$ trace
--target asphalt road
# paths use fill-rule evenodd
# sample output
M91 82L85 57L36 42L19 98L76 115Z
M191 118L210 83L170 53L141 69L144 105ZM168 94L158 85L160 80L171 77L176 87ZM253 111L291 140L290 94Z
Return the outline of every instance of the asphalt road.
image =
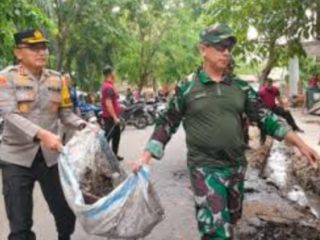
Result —
M192 240L199 239L194 218L193 197L190 186L186 164L186 156L185 137L183 131L180 130L173 138L167 147L165 157L161 162L155 161L152 164L152 181L159 196L162 204L165 210L165 218L152 232L148 237L143 240ZM37 184L34 193L34 230L39 240L57 240L54 221L48 209L38 185ZM143 149L146 142L150 136L152 130L151 126L145 130L137 130L132 127L128 127L122 136L120 150L120 155L126 157L122 164L125 169L129 170L129 164L132 159L138 158ZM4 208L3 196L0 199L0 240L6 240L8 233L8 223ZM76 231L73 236L73 240L101 240L105 238L90 236L85 233L80 224L77 224ZM0 191L2 191L2 186L0 182Z

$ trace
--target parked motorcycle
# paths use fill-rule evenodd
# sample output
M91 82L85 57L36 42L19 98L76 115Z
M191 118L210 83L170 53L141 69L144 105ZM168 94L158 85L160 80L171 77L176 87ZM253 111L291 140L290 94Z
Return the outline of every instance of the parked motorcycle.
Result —
M98 105L89 104L84 102L82 103L80 103L79 106L81 113L81 117L86 121L91 123L98 124L101 126L103 126L103 120L101 115L102 115L101 107Z
M120 123L120 130L124 132L126 125L132 125L136 127L138 129L144 129L148 124L148 119L144 109L144 104L142 103L137 103L130 106L128 106L122 105L122 110L119 115Z

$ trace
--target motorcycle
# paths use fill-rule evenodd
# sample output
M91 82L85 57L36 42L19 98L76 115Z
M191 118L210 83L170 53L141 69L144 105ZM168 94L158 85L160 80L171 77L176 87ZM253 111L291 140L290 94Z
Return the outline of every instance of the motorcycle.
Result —
M122 109L119 115L120 123L120 130L124 132L126 125L132 125L136 127L138 129L144 129L148 124L148 119L144 109L144 104L142 103L136 103L131 106L121 105Z
M79 106L81 113L81 118L88 122L95 124L100 124L98 125L103 126L103 122L102 115L101 107L99 105L95 105L86 103L82 102L84 103L80 103Z
M161 103L157 102L147 102L145 106L145 110L147 114L148 120L148 125L150 126L154 124L157 117L158 117L159 113L159 108L161 105Z

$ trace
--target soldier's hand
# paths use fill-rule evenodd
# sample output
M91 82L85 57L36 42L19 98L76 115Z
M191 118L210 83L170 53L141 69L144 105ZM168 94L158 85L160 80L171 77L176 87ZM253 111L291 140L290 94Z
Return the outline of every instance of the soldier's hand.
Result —
M313 168L317 170L319 169L320 162L320 158L318 154L311 148L307 146L302 146L304 147L300 147L299 149L302 155L304 155L307 159Z
M135 173L137 173L142 165L149 165L150 163L151 158L151 154L147 151L143 153L142 157L136 160L134 160L131 164L132 171Z
M54 151L59 152L62 148L63 145L62 144L60 137L53 133L44 129L42 129L38 131L36 136L41 142L44 146L52 151Z

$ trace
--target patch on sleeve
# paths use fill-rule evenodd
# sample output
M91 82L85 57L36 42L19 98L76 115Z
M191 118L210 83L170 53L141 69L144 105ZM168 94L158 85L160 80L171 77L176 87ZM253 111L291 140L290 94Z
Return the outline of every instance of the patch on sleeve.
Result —
M61 97L62 101L60 107L64 108L71 107L72 107L72 103L69 91L68 86L66 82L66 81L63 80L62 83L61 93Z

